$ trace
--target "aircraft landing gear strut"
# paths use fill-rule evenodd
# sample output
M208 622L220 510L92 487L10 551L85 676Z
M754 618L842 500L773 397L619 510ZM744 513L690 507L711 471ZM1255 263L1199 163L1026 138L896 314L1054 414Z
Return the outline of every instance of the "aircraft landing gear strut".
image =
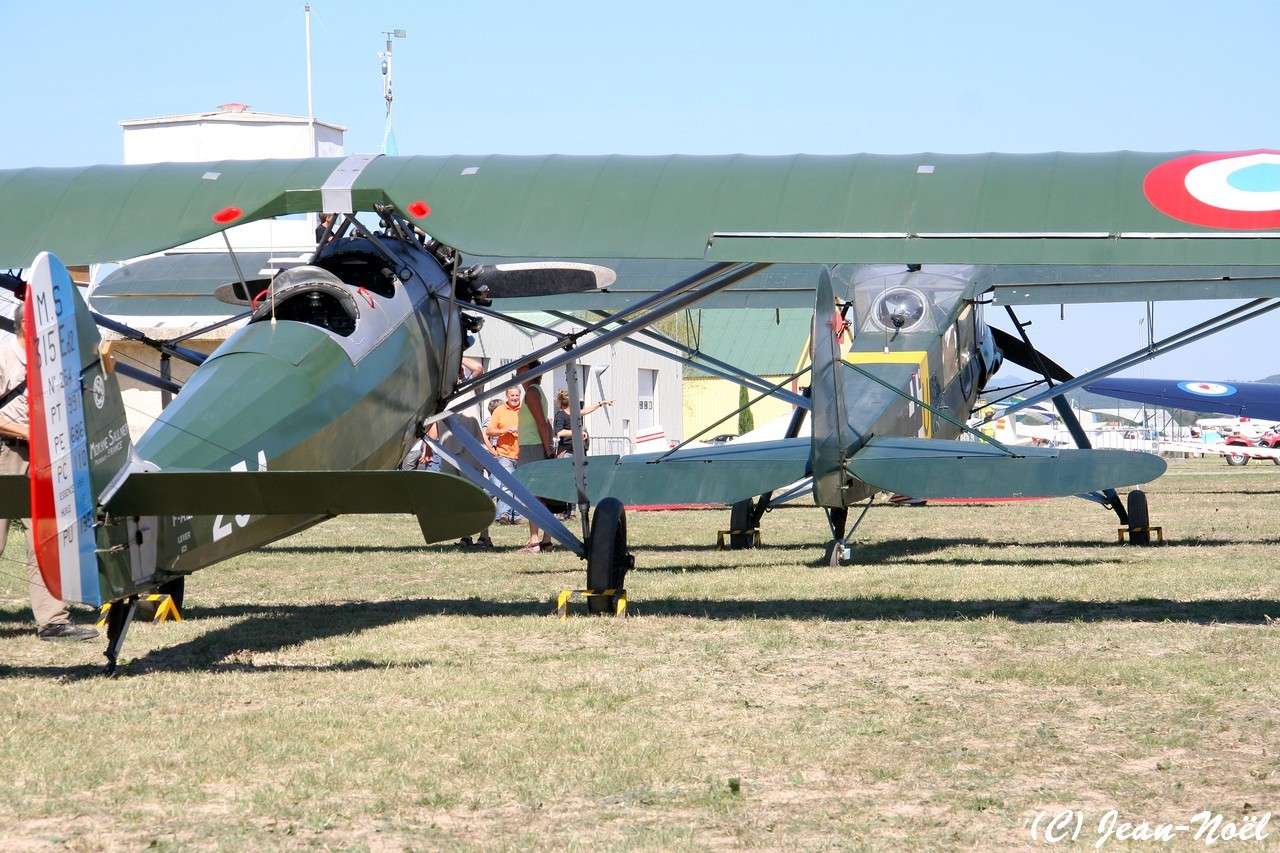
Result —
M828 521L834 538L827 544L824 559L828 566L835 567L840 566L850 553L849 538L858 528L866 516L876 497L876 493L872 492L868 497L853 525L847 529L849 507L830 507L826 509Z
M136 595L129 598L121 607L119 603L108 611L107 622L107 633L108 645L104 654L107 659L107 664L104 673L107 677L114 677L117 673L118 658L126 637L128 629L137 609L138 599Z
M834 508L827 508L826 513L833 537L826 547L824 560L829 567L836 567L842 565L848 547L846 541L846 530L848 515L848 507L838 507Z

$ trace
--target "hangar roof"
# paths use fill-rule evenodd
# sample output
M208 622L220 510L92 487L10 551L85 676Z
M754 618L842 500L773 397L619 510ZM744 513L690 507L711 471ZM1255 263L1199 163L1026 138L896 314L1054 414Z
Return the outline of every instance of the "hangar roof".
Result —
M701 351L761 376L785 376L794 372L809 336L813 314L812 309L742 310L705 309L693 311L693 339ZM710 375L696 368L686 368L686 375L692 377Z

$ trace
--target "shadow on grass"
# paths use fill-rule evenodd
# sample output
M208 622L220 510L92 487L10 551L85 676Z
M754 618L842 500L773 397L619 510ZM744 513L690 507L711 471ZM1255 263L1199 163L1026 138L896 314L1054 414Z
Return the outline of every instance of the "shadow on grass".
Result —
M1269 495L1280 495L1280 490L1274 489L1261 489L1257 490L1239 489L1225 490L1189 490L1177 492L1178 494L1203 495L1211 496L1230 495L1260 496Z
M454 549L453 543L431 545L422 544L402 545L272 545L257 549L256 553L273 554L271 553L310 555L325 554L335 554L388 553L427 554L440 553Z
M953 600L882 597L756 600L661 599L633 601L631 612L641 617L680 617L719 620L749 620L955 622L993 617L1019 623L1119 622L1260 625L1280 614L1280 600L1222 599L1187 601L1147 598L1098 602L1039 598ZM187 608L188 619L243 617L236 622L174 646L154 650L129 661L125 675L181 671L336 671L430 665L429 659L398 662L345 661L326 664L256 666L243 660L246 655L272 653L301 643L352 634L422 617L463 616L479 618L549 616L553 607L547 600L495 601L472 599L421 599L278 606L242 604ZM0 666L0 677L56 677L70 680L99 675L102 669L94 664L71 667L37 666Z

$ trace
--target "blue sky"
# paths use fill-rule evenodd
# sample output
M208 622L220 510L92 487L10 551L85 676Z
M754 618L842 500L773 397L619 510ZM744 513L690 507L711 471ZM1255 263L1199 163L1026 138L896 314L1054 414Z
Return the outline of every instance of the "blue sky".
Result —
M384 28L405 28L409 38L396 42L397 136L401 153L751 153L942 152L1280 147L1274 40L1280 24L1280 4L1238 2L1220 6L1187 2L960 3L740 2L351 2L313 2L316 115L348 126L348 151L376 150L382 137L382 105L378 60ZM207 109L227 101L243 101L265 111L306 112L302 3L294 0L29 4L4 0L7 133L0 137L0 167L120 161L120 119ZM1079 371L1145 341L1141 307L1068 307L1064 324L1055 308L1030 312L1039 344L1067 366ZM1195 344L1146 368L1146 374L1249 379L1280 371L1280 317L1269 316L1205 343ZM1158 305L1156 329L1163 335L1226 304Z

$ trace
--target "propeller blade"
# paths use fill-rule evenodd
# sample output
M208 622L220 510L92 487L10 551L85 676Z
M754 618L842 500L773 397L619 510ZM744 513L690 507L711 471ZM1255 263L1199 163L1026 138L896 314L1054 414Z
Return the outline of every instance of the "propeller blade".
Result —
M1068 382L1075 377L1064 368L1025 343L1021 338L995 327L990 327L995 342L1005 359L1041 375L1041 363L1051 379L1060 382Z
M508 263L475 267L467 273L471 286L477 290L487 289L489 298L513 298L547 296L590 292L607 288L616 281L616 273L610 268L591 263L553 262Z
M214 294L218 300L227 304L239 306L249 306L257 295L270 286L272 279L264 277L250 278L245 282L235 281L223 284L217 287ZM244 288L247 283L248 289Z

